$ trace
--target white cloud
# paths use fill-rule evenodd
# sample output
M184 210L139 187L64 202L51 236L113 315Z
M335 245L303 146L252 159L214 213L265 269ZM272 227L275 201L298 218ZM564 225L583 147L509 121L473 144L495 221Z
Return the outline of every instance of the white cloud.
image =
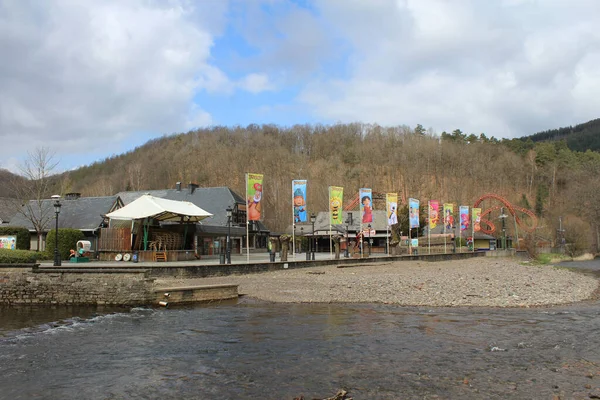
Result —
M310 106L318 117L331 121L355 121L432 126L438 132L460 128L464 131L506 137L528 135L541 130L579 123L598 117L600 98L594 95L600 82L598 68L593 67L600 56L600 35L594 27L600 15L600 9L596 1L528 1L484 2L476 0L415 0L395 1L323 0L318 3L320 15L329 23L338 41L351 45L347 77L321 76L303 89L299 100Z
M268 76L265 74L251 73L243 78L239 83L239 86L243 89L254 94L274 89L269 80Z
M90 149L115 145L133 132L151 132L157 135L185 130L190 124L211 122L211 118L205 111L189 108L194 96L200 91L228 93L233 84L209 59L213 38L223 27L224 2L150 1L143 0L88 2L57 0L43 2L0 0L0 52L3 58L0 66L0 140L10 144L14 154L21 154L35 146L48 146L59 155L80 150L82 141Z

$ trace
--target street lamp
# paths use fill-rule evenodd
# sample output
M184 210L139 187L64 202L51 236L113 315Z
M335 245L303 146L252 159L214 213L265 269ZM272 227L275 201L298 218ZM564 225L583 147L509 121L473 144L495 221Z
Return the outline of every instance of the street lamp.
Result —
M565 243L564 234L565 230L562 227L562 218L563 217L559 216L559 229L557 230L558 232L558 240L559 238L561 252L564 252L564 247Z
M368 224L369 236L369 250L368 254L370 257L371 253L372 240L371 237L371 228L372 228L371 224Z
M226 210L228 221L228 232L226 246L226 250L227 264L231 264L231 250L230 237L232 214L233 209L229 205Z
M61 266L61 259L60 254L58 248L58 217L60 212L61 206L60 199L61 195L54 195L50 197L54 200L55 221L56 221L55 239L54 260L54 266Z
M315 228L314 228L316 220L316 216L314 212L313 212L310 217L310 218L312 225L312 233L313 237L312 244L313 244L312 249L312 259L314 262L315 258L315 251L316 247L315 234Z
M502 219L502 232L503 230L502 244L503 250L506 250L506 245L507 245L506 240L506 236L505 219L508 217L505 213L504 215L504 209L502 206L501 210L501 214L498 218Z

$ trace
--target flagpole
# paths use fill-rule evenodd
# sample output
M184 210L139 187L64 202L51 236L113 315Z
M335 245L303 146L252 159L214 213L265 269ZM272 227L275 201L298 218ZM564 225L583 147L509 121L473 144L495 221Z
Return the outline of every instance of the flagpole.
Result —
M363 240L363 231L362 216L360 212L359 213L359 217L361 222L360 225L360 246L361 260L363 257L363 249L364 245ZM359 208L360 210L360 207Z
M431 248L430 237L431 231L430 233L431 228L430 213L430 199L428 202L428 216L427 220L428 226L428 254L431 254Z
M459 220L458 224L459 228L459 253L462 253L462 232L461 225L462 221L461 217L460 206L458 206L459 208Z
M331 217L330 219L329 231L330 241L330 259L333 259L332 239L332 230Z
M471 220L472 232L472 249L474 253L475 247L474 242L475 244L474 231L474 226L473 213L471 208L471 212L472 218L471 216L472 222Z
M443 224L444 248L444 253L447 253L447 245L446 230L445 211L445 207L443 201L442 203L442 216L441 220Z
M245 198L246 206L246 236L247 256L247 263L250 263L249 248L249 214L248 193L248 182L249 176L248 178L248 173L246 173L246 194Z
M386 253L389 257L389 228L390 228L389 224L389 220L388 219L388 224L386 226Z
M294 205L294 181L292 181L292 203L291 201L292 207L292 239L293 255L294 261L296 257L295 244L295 224Z
M410 222L410 216L409 219L409 230L408 235L409 241L408 247L409 251L409 255L412 255L412 230Z

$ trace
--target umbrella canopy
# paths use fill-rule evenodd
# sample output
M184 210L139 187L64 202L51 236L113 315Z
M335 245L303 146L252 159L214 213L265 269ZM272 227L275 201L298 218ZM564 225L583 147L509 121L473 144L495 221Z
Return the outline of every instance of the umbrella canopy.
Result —
M150 217L159 221L184 222L197 222L203 219L213 216L213 214L209 213L201 208L188 201L181 201L169 200L148 195L142 195L142 196L125 206L117 210L106 215L108 218L126 220L142 219Z

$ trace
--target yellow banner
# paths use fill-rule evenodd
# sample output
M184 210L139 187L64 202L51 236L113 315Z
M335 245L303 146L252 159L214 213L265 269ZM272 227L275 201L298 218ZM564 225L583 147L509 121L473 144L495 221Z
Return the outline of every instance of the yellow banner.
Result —
M329 186L329 200L330 222L332 225L343 224L343 187Z

